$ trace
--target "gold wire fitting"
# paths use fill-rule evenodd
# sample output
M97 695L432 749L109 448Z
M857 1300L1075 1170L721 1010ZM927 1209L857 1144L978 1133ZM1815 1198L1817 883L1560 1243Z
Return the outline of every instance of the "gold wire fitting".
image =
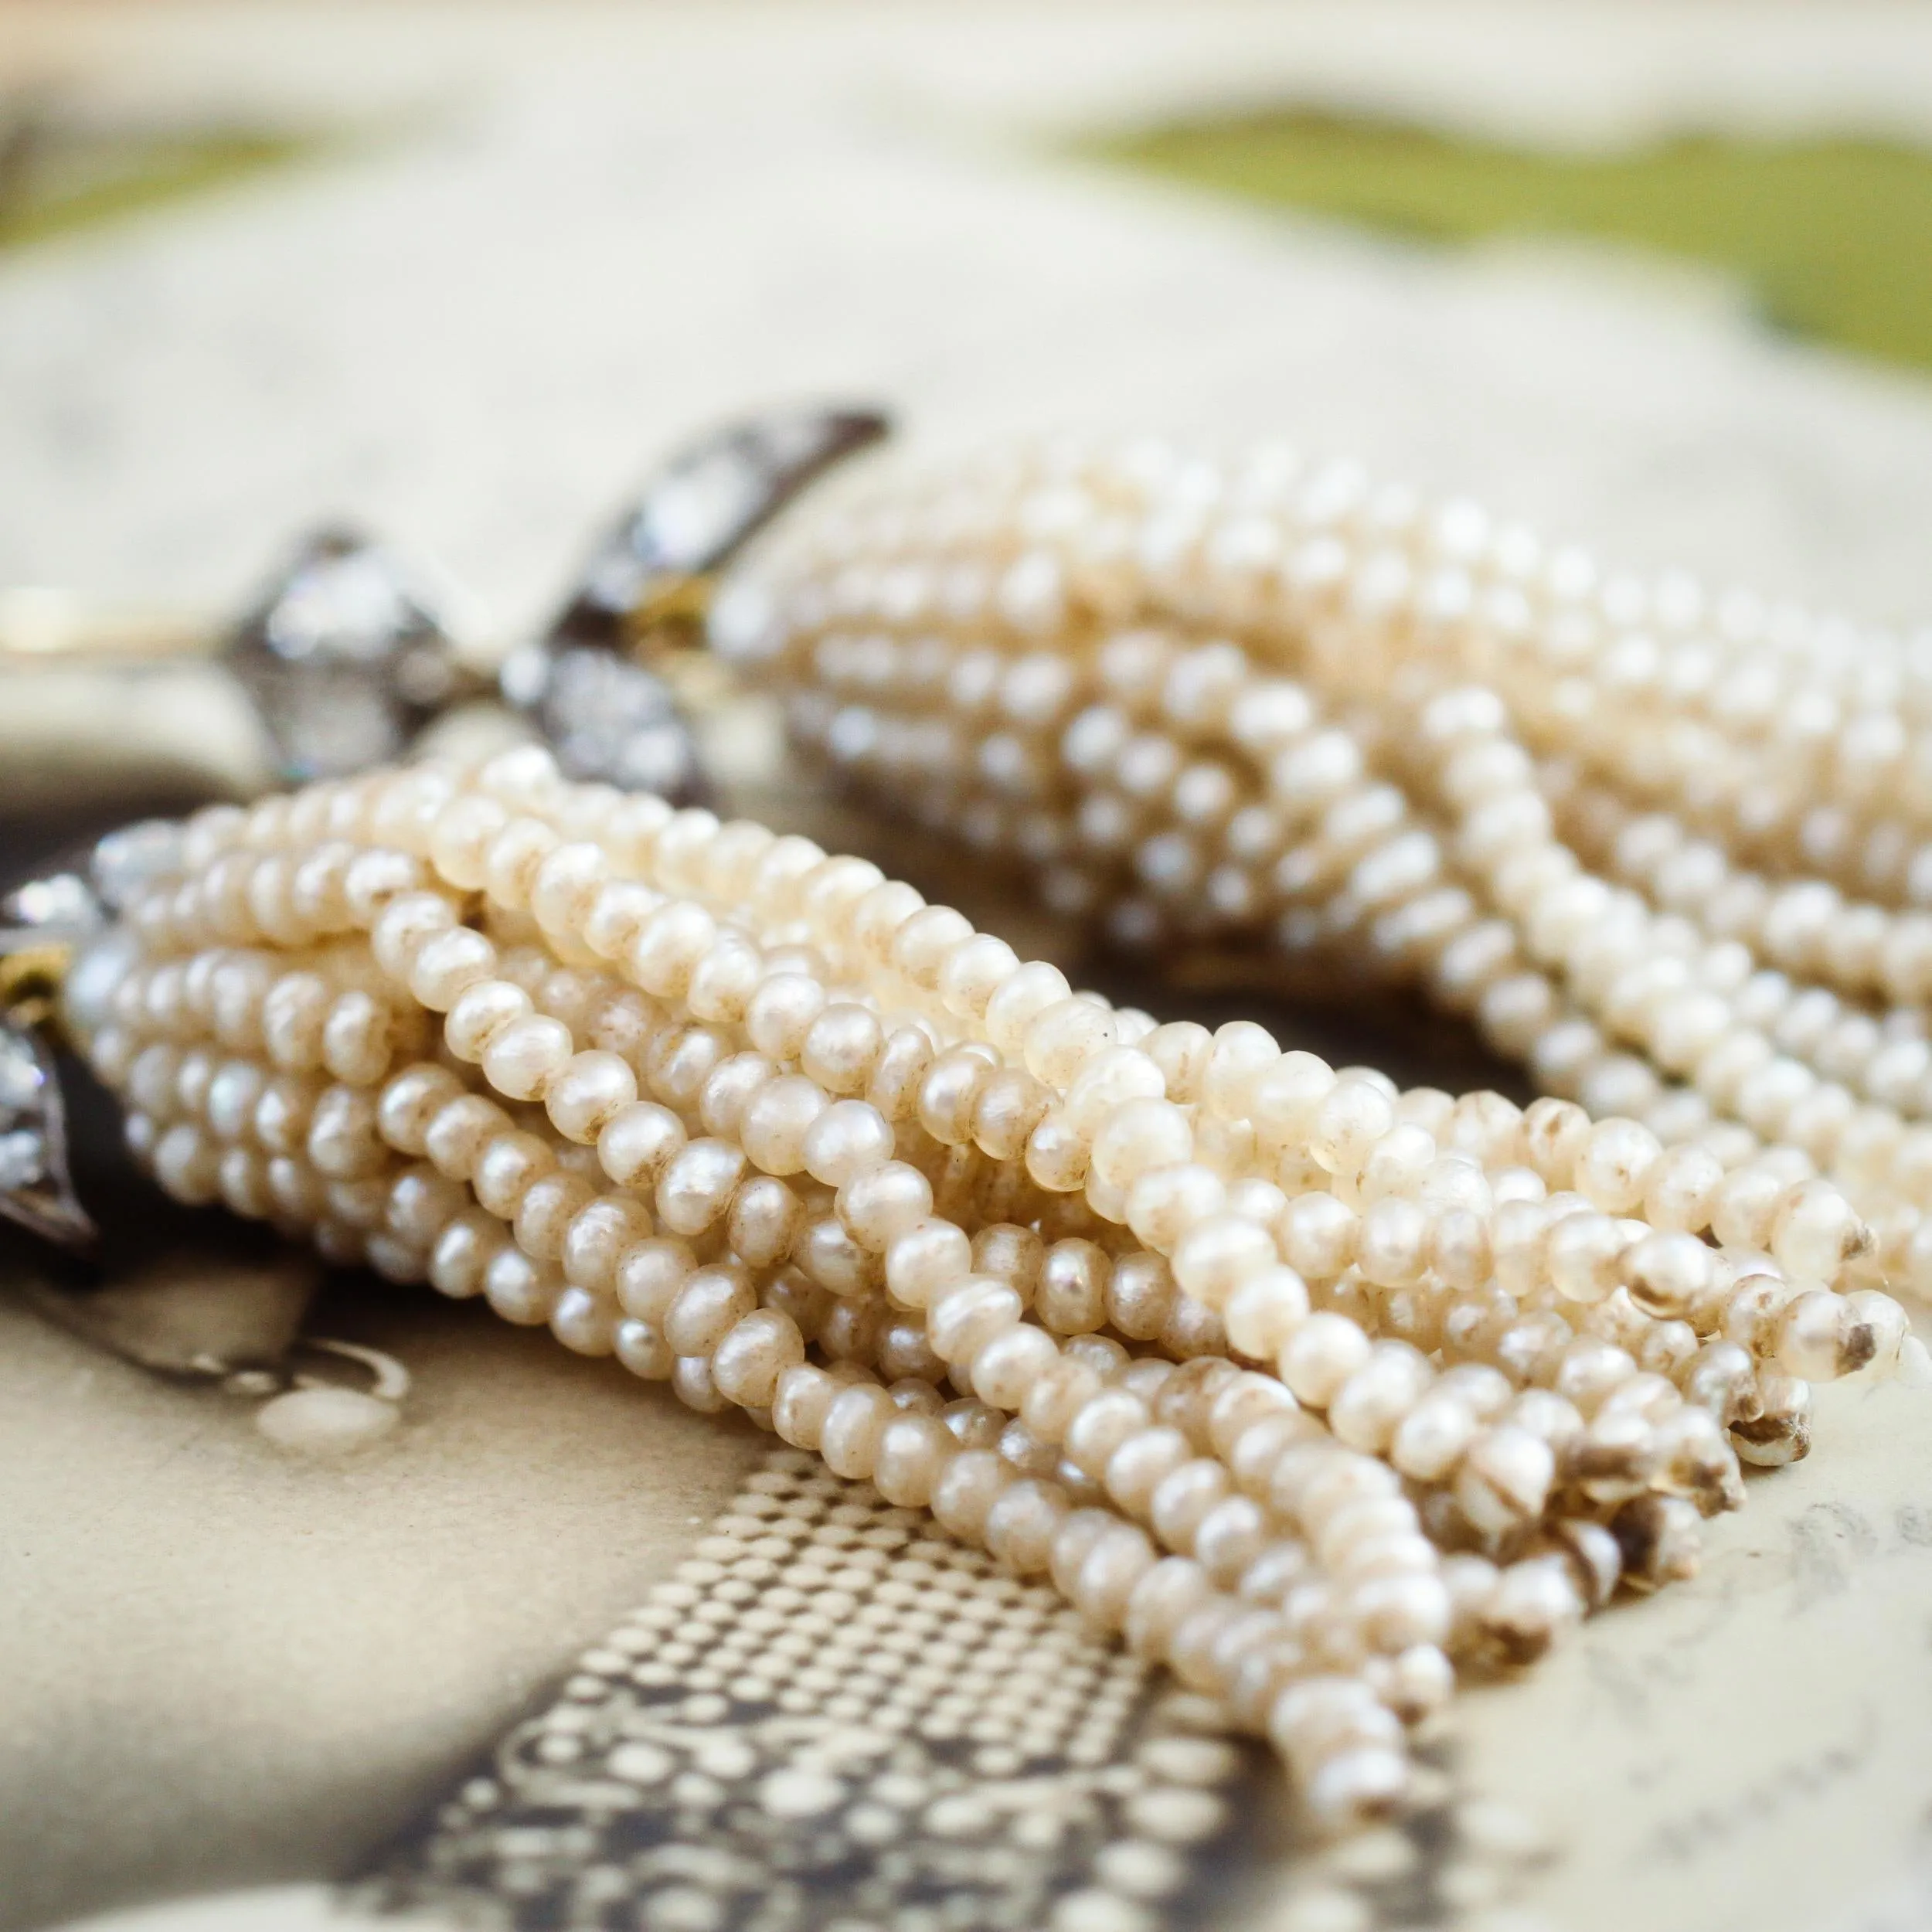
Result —
M206 620L182 612L126 610L93 605L70 590L49 586L24 585L0 588L0 665L12 671L54 667L79 662L131 665L213 656L222 641L221 628Z
M625 613L622 621L623 639L628 651L641 660L648 658L661 649L695 644L700 639L719 581L716 572L669 573L652 582L638 604Z
M15 1025L36 1026L53 1017L60 992L74 955L75 946L72 940L49 940L31 937L8 950L4 939L0 939L0 1011Z

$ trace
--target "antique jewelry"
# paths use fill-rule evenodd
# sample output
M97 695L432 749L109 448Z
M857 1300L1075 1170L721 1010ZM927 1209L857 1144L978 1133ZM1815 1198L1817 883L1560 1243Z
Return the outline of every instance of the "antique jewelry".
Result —
M655 798L569 782L531 746L473 767L444 760L338 781L124 835L95 862L116 880L113 920L80 944L60 989L63 1029L127 1107L127 1140L172 1193L309 1235L325 1256L471 1297L715 1410L730 1406L1031 1576L1274 1740L1317 1818L1338 1825L1399 1804L1407 1784L1405 1730L1449 1695L1454 1658L1529 1659L1624 1583L1648 1589L1695 1566L1699 1516L1743 1502L1737 1460L1787 1461L1808 1443L1808 1381L1896 1360L1906 1337L1903 1311L1872 1287L1872 1237L1838 1190L1787 1157L1753 1160L1750 1225L1732 1225L1732 1196L1631 1121L1592 1121L1575 1104L1416 1092L1291 1051L1246 1022L1209 1030L1111 1006L861 860Z
M366 536L330 529L307 540L241 621L228 629L78 620L66 599L14 596L0 610L0 656L26 715L25 738L61 795L75 791L68 774L84 770L90 790L146 774L169 789L247 794L273 779L343 774L398 755L432 724L444 741L452 710L467 706L484 743L519 735L478 703L488 689L423 576ZM821 471L883 434L883 418L863 410L802 410L755 418L695 444L665 467L594 556L554 624L505 667L502 695L554 742L568 768L685 800L703 789L694 740L660 668L669 656L698 665L696 625L713 572ZM297 1252L258 1255L224 1235L184 1222L160 1254L110 1251L89 1268L57 1267L27 1285L34 1302L55 1321L144 1368L205 1379L257 1403L257 1423L284 1448L340 1454L392 1428L408 1379L399 1364L302 1329L320 1270ZM127 855L147 835L137 832L108 839L72 866L48 871L0 903L0 1213L63 1247L97 1248L96 1233L70 1175L58 1071L40 1026L72 947L117 908ZM375 1377L368 1393L308 1376L298 1365L301 1349L359 1359ZM90 1188L110 1184L121 1213L144 1183L90 1172ZM158 732L128 727L153 712L174 723Z
M1932 1289L1932 838L1927 644L1671 577L1647 585L1458 502L1432 505L1344 464L1310 464L1273 447L1223 465L1146 440L1108 446L1048 445L910 479L802 511L719 602L712 633L721 652L786 690L795 736L879 800L1032 868L1049 903L1138 946L1226 937L1364 979L1412 985L1475 1024L1544 1090L1626 1119L1632 1188L1606 1206L1756 1250L1778 1245L1777 1203L1813 1174L1830 1175L1872 1226L1871 1252L1845 1257L1859 1272ZM1453 1117L1445 1095L1409 1105L1432 1131ZM1827 1272L1834 1236L1815 1255L1786 1257L1804 1277Z

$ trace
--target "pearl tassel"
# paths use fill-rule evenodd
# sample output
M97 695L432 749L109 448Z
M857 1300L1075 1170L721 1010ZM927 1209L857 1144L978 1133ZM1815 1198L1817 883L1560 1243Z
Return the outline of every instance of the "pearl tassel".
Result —
M1031 865L1049 903L1144 945L1170 935L1244 937L1418 985L1527 1067L1539 1087L1650 1130L1631 1155L1667 1194L1700 1188L1706 1154L1723 1240L1772 1251L1807 1281L1837 1264L1932 1291L1932 662L1910 642L1668 579L1646 587L1458 502L1432 507L1344 465L1311 466L1271 447L1223 467L1148 440L1112 447L1054 445L803 508L732 583L713 615L716 648L787 694L796 736L898 808ZM1869 1250L1839 1253L1832 1191L1784 1198L1815 1174L1833 1179L1872 1226Z
M729 1405L1027 1573L1047 1573L1081 1610L1273 1738L1319 1817L1338 1825L1400 1801L1405 1730L1448 1695L1453 1657L1526 1661L1624 1583L1650 1588L1694 1566L1699 1516L1742 1502L1736 1457L1783 1461L1808 1445L1807 1382L1896 1356L1903 1315L1849 1273L1869 1237L1834 1189L1770 1155L1724 1172L1567 1103L1397 1092L1378 1074L1335 1071L1241 1022L1209 1032L1111 1006L861 861L658 800L563 783L544 753L522 750L475 770L427 764L201 815L72 981L90 990L68 1026L128 1106L128 1139L172 1192L309 1234L327 1255L470 1296L715 1411Z

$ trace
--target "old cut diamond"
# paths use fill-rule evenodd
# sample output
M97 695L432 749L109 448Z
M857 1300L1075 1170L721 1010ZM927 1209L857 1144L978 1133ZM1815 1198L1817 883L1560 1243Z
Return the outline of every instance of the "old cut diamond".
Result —
M75 1194L67 1168L64 1108L52 1057L38 1034L15 1018L0 1015L0 1219L11 1220L47 1239L66 1246L87 1246L95 1237L95 1230Z
M0 1134L0 1192L12 1192L28 1189L43 1179L46 1172L47 1150L44 1136L32 1129L19 1128Z
M832 409L781 412L746 420L691 445L667 464L594 553L555 630L557 635L575 641L619 642L628 628L650 617L663 595L716 570L796 495L828 468L886 434L886 418L867 410Z
M181 869L184 828L179 822L156 819L136 822L103 837L94 849L89 868L95 886L104 903L117 910L124 910L143 887Z
M646 667L594 645L534 646L505 668L505 692L527 711L566 773L682 801L696 794L699 776L697 755L688 728L665 681Z
M432 600L384 548L354 532L335 529L311 537L232 635L225 653L229 666L253 699L274 746L285 778L341 776L400 756L423 725L474 682Z
M770 415L737 423L688 449L668 464L592 556L571 597L545 638L514 654L504 668L501 689L509 702L530 718L570 777L651 791L680 803L698 795L701 777L695 744L667 684L637 655L646 640L672 632L693 639L710 577L794 496L829 466L885 434L883 417L859 410L806 410Z
M12 1032L0 1032L0 1128L11 1128L19 1116L39 1106L46 1078L35 1055L21 1037Z
M84 879L75 872L63 871L31 881L0 900L0 923L66 933L88 931L101 923L101 908Z

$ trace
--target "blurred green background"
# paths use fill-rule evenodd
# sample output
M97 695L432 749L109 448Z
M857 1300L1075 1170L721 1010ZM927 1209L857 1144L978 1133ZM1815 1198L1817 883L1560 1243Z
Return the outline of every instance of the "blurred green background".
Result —
M1436 245L1545 236L1603 240L1689 259L1737 277L1767 323L1801 336L1900 364L1932 368L1932 152L1893 141L1853 136L1783 140L1690 134L1627 150L1600 152L1541 151L1386 121L1298 109L1187 121L1105 137L1088 143L1086 151L1248 201L1347 220L1392 236Z
M166 205L185 196L247 179L304 153L313 144L307 136L286 131L241 127L124 128L77 119L56 97L30 94L0 105L0 248L22 246Z

